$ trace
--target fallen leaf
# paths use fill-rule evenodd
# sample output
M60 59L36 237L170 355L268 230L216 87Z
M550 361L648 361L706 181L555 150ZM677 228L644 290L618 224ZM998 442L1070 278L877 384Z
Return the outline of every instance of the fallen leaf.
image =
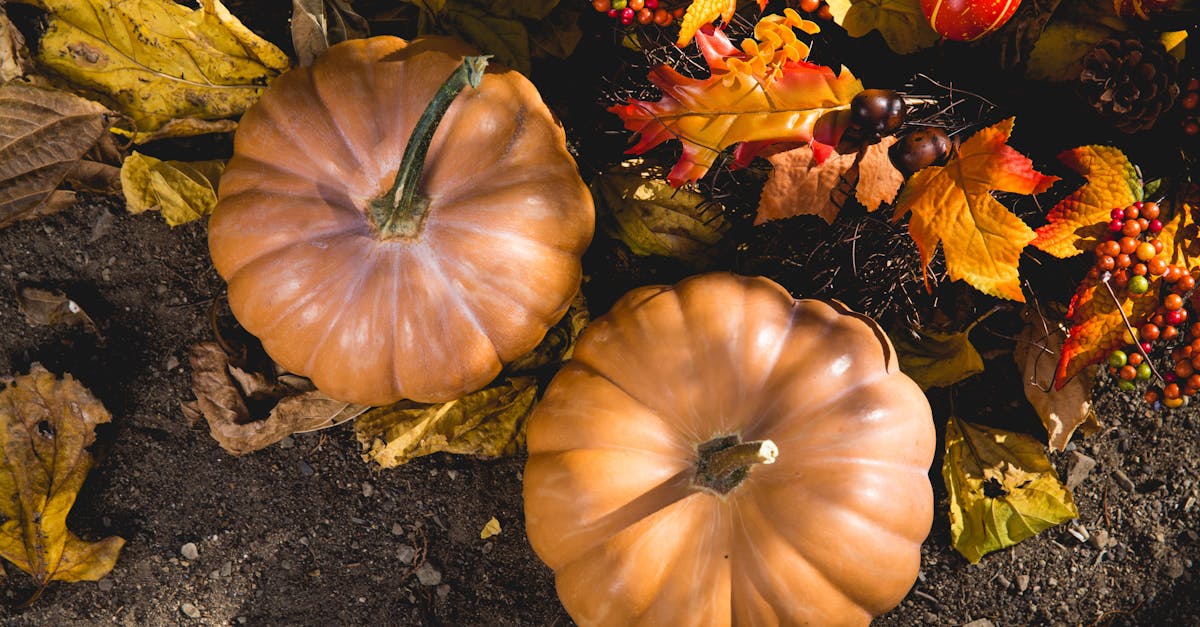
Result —
M1107 229L1112 208L1123 208L1143 199L1143 184L1138 170L1120 149L1111 146L1089 145L1064 151L1057 156L1065 165L1082 175L1086 181L1084 185L1054 206L1047 214L1048 223L1037 229L1032 245L1059 258L1071 257L1085 251L1092 252L1099 243L1108 239L1109 233Z
M1100 41L1113 35L1115 31L1104 25L1096 23L1068 21L1062 20L1049 22L1034 46L1026 67L1026 77L1030 79L1059 82L1077 80L1083 68L1083 57Z
M24 37L8 18L2 6L0 6L0 83L4 83L16 78L24 76L33 71L33 64L25 44Z
M1059 178L1042 174L1033 169L1032 161L1007 145L1015 119L1010 118L983 129L961 144L957 153L945 166L929 166L917 172L904 187L896 204L896 219L911 211L909 230L921 253L924 272L941 241L948 272L952 280L962 279L988 295L1024 302L1018 275L1019 256L1024 248L1036 236L1032 230L991 195L992 190L1031 194L1045 192Z
M874 30L879 31L887 45L897 54L910 54L934 45L941 37L932 29L922 11L919 0L828 0L835 22L843 27L851 37L862 37Z
M1060 481L1041 444L1028 435L973 425L951 415L946 428L946 450L942 473L950 498L949 514L952 544L971 564L977 563L985 554L1011 546L1045 529L1078 517L1071 493Z
M834 154L818 164L815 159L811 145L805 145L766 157L774 166L764 185L754 224L801 215L818 215L831 225L838 214L848 191L853 191L860 203L870 211L876 210L880 205L892 202L904 180L903 175L892 165L888 155L888 148L898 140L894 137L885 137L881 142L867 147L861 159L856 162L859 154Z
M1096 369L1089 369L1085 376L1076 377L1060 390L1053 387L1056 367L1067 334L1060 324L1050 322L1037 311L1027 310L1024 315L1028 322L1017 338L1014 357L1022 377L1025 395L1038 414L1049 435L1049 447L1063 452L1074 431L1081 428L1084 433L1095 432L1101 427L1091 407L1091 397Z
M495 60L528 76L531 72L531 55L528 29L520 19L496 14L488 8L481 7L464 0L448 0L437 17L437 32L456 36L471 44L482 52L494 56Z
M108 574L115 564L125 540L115 536L96 542L88 542L74 535L67 527L67 517L92 465L92 457L85 449L95 441L95 426L111 421L111 416L91 393L68 374L60 379L35 362L29 374L9 379L0 394L0 509L4 522L0 527L0 556L31 575L40 592L51 581L96 581Z
M712 74L706 79L689 78L663 64L651 69L648 78L663 94L658 103L634 100L607 109L621 118L625 128L641 137L627 152L638 155L668 140L679 140L683 145L681 158L666 178L676 187L704 176L723 149L740 143L734 154L734 165L746 165L761 151L778 142L811 143L817 120L827 114L848 109L850 100L864 87L845 67L836 75L832 69L805 62L809 48L796 37L793 27L812 34L819 30L815 23L800 18L796 12L788 8L783 15L764 16L755 27L755 40L746 40L739 51L722 32L706 25L695 38Z
M363 458L389 468L401 465L417 457L439 452L491 457L513 454L523 447L526 420L531 411L538 389L534 377L520 377L511 379L446 403L422 404L406 401L370 410L355 421L356 434L365 451Z
M535 57L548 57L560 59L566 59L572 55L583 37L583 32L579 24L581 17L581 11L573 8L565 8L561 5L546 19L535 22L530 28L530 37L532 48L532 52Z
M579 291L561 320L548 330L542 341L533 350L505 365L505 372L516 374L528 373L546 366L560 364L571 358L577 338L590 319L587 303L582 293Z
M197 399L194 404L184 404L184 412L190 422L203 415L212 435L224 449L234 455L241 455L262 449L292 434L332 426L351 419L365 411L367 407L334 400L315 390L298 392L286 385L268 383L231 364L229 356L217 343L206 342L192 346L190 353L193 391ZM256 407L272 406L266 415L252 415L247 400L253 400Z
M128 212L135 214L150 210L160 211L168 224L173 227L199 219L210 214L216 205L217 195L216 187L225 163L219 160L191 162L163 161L134 151L123 163L121 169L121 186L125 196Z
M675 258L701 265L705 263L710 252L728 229L721 206L713 203L701 194L685 189L675 189L664 179L655 177L658 171L619 168L598 176L592 183L593 194L597 200L600 226L612 237L625 243L633 253L642 256L656 255Z
M97 161L84 159L77 162L65 178L65 182L76 190L96 193L111 194L119 192L121 188L120 175L120 167Z
M81 89L98 93L133 120L133 140L138 143L165 136L178 136L209 131L211 121L221 121L217 128L228 128L227 118L236 117L257 100L269 80L290 66L286 54L242 25L218 0L200 0L200 8L191 9L170 0L16 0L47 11L47 25L38 47L37 60L42 66ZM167 127L175 119L188 122Z
M99 333L95 323L79 305L60 290L49 290L27 285L17 287L18 307L31 325L39 326L50 325L81 325L94 333Z
M15 83L0 86L0 176L0 228L48 211L45 205L82 157L104 133L111 113L101 105L65 92ZM61 207L63 195L59 195L52 208Z
M485 524L480 533L480 539L486 539L501 534L501 526L497 518L491 517L487 523Z
M896 350L901 370L926 390L935 387L946 387L984 371L982 358L969 339L970 332L993 312L989 312L973 322L964 331L948 332L932 329L910 329L890 335Z
M300 66L308 66L331 45L351 39L369 37L369 26L366 20L355 12L345 0L293 0L292 18L290 23L293 46L296 51Z

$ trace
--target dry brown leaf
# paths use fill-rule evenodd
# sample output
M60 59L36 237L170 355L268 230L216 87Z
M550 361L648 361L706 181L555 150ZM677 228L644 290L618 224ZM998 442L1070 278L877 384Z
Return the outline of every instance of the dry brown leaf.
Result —
M8 83L0 87L0 168L0 227L61 207L64 196L52 197L55 191L84 155L106 131L110 112L101 105L68 93L24 84ZM42 207L49 200L55 200L55 206Z
M365 411L367 407L334 400L315 390L300 391L260 373L247 371L231 364L228 354L216 343L206 342L193 346L190 354L195 402L184 403L182 409L190 423L203 416L208 424L212 435L224 449L237 456L262 449L294 433L314 430L341 423ZM278 401L266 416L252 415L246 399L262 402Z
M888 148L897 141L895 137L889 137L867 148L856 167L857 153L843 154L833 153L818 165L815 161L812 146L808 144L767 157L774 167L763 188L755 224L800 215L818 215L829 223L833 222L848 191L853 189L859 202L870 211L893 201L904 179L902 174L892 165L888 156Z
M1013 356L1022 374L1025 395L1037 412L1049 435L1049 447L1062 452L1076 429L1081 429L1086 435L1099 431L1100 425L1091 407L1091 394L1095 376L1096 366L1090 367L1071 379L1060 389L1054 389L1055 372L1067 333L1060 324L1049 322L1038 312L1027 310L1023 316L1029 321L1018 337Z
M353 38L364 38L370 35L367 21L355 12L345 0L292 0L291 34L294 48L297 54L299 66L308 66L331 45Z
M60 290L49 290L27 285L17 287L17 298L19 310L24 314L31 325L40 326L64 324L65 325L82 325L93 333L99 333L95 323L79 305Z
M82 540L68 530L67 517L92 465L92 457L85 449L95 441L95 426L111 421L111 416L91 393L68 374L60 379L35 362L29 374L10 379L0 394L0 498L0 515L6 520L0 527L0 556L31 575L41 591L51 581L95 581L109 574L125 541L115 535L95 543Z
M23 37L8 18L2 6L0 6L0 83L4 83L16 78L24 76L33 71L33 65Z

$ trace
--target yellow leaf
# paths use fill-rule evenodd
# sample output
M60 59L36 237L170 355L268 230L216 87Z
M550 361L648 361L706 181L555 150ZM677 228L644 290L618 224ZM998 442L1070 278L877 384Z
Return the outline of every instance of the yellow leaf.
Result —
M960 146L958 154L944 166L930 166L919 171L908 181L897 202L896 219L912 211L908 230L920 249L923 267L927 267L940 240L951 280L962 279L988 295L1024 302L1018 275L1019 256L1026 245L1034 239L1034 231L990 194L992 190L1026 194L1041 193L1059 179L1033 170L1032 161L1006 144L1014 126L1012 117L978 132Z
M1083 67L1083 57L1101 40L1113 35L1114 30L1100 23L1076 21L1051 21L1038 38L1031 52L1026 68L1026 76L1034 80L1057 81L1072 81L1077 79Z
M238 116L257 99L269 80L290 66L283 51L249 31L217 0L202 0L195 10L169 0L16 0L47 10L47 26L38 48L38 62L77 87L103 95L117 109L129 116L134 123L133 141L141 142L164 135L157 132L173 120L195 120L169 128L172 136L204 132L209 126L195 123Z
M1078 513L1070 492L1060 481L1041 444L1028 435L973 425L951 416L946 427L946 450L942 472L950 498L949 513L952 545L972 563L976 563L986 554L1015 544L1045 529L1077 517Z
M1085 370L1086 374L1072 379L1060 389L1053 388L1057 366L1066 336L1065 328L1047 320L1037 311L1027 310L1024 315L1030 320L1018 336L1014 352L1014 358L1022 375L1025 395L1040 417L1049 435L1049 446L1055 450L1063 451L1075 430L1081 427L1085 433L1097 431L1100 426L1091 407L1091 396L1095 373L1095 368Z
M95 581L106 575L114 566L125 540L114 536L95 542L82 541L67 529L66 519L93 463L91 456L85 449L95 440L95 426L110 421L111 416L91 393L69 375L59 380L39 364L34 364L30 373L11 380L0 393L0 506L0 515L6 520L0 527L0 556L31 575L38 586L43 587L51 581Z
M418 457L438 452L493 457L511 454L523 447L526 419L531 411L537 392L536 380L532 377L514 378L447 403L423 404L406 401L368 411L357 419L354 430L365 451L363 460L374 461L384 467L395 467Z
M812 145L805 145L766 157L774 166L763 188L755 220L756 225L772 220L801 215L818 215L831 224L839 212L848 191L854 191L860 203L870 211L892 201L903 182L903 176L891 163L888 157L888 148L897 141L895 137L885 137L882 141L867 148L860 161L856 153L844 154L834 153L818 164L814 158Z
M1058 157L1065 165L1083 176L1087 180L1084 185L1054 206L1047 214L1048 224L1038 228L1032 245L1059 258L1064 258L1091 251L1101 242L1109 238L1108 225L1112 208L1125 207L1143 199L1143 187L1140 173L1121 150L1113 146L1089 145L1063 151Z
M891 335L899 360L901 370L926 390L932 387L946 387L984 371L982 357L970 342L969 335L973 328L991 314L994 310L982 316L960 332L945 332L929 329L913 329L909 332L896 333Z
M687 8L680 26L680 32L675 45L682 47L689 45L699 28L720 18L724 24L730 21L737 7L737 0L695 0Z
M941 38L932 28L922 12L919 0L835 0L830 5L835 21L844 28L851 37L863 37L873 30L878 30L890 48L898 54L910 54L935 44Z
M497 518L491 517L482 529L480 535L481 539L487 539L501 533L501 526Z
M172 227L199 219L210 214L215 206L217 198L216 186L224 167L224 162L219 160L193 162L163 161L134 151L123 163L121 169L121 181L128 211L135 214L150 210L159 210L167 222Z

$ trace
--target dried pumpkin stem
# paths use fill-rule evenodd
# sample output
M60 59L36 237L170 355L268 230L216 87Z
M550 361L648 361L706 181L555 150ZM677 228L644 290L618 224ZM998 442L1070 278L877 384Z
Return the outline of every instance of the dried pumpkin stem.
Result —
M723 438L701 446L699 451L700 457L695 482L698 486L724 494L734 488L744 480L751 467L757 464L770 464L775 462L779 452L777 445L772 440L762 440L736 443L736 435L731 438Z
M396 178L390 190L370 203L370 211L375 224L379 229L382 238L413 237L419 233L429 210L429 199L419 192L420 180L428 150L439 124L455 98L467 86L474 88L478 87L483 77L490 55L464 57L462 62L438 89L417 122L406 146Z

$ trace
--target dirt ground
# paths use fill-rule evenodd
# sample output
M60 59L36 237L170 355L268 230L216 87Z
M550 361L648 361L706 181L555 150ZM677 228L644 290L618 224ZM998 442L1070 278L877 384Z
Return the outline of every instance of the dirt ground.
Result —
M350 425L298 436L238 459L220 449L203 425L188 425L178 404L191 398L188 346L212 338L210 311L225 289L208 258L203 223L169 229L157 215L129 216L116 200L85 196L72 210L0 230L0 373L24 373L36 361L57 373L69 372L91 389L114 415L93 448L98 460L68 520L72 531L89 540L117 534L128 541L112 574L97 583L53 584L31 609L17 608L33 592L28 577L9 566L3 584L0 625L571 625L554 592L552 573L536 558L524 536L521 497L522 458L483 461L436 454L388 471L364 462ZM1075 470L1080 518L971 565L950 547L940 454L931 471L937 511L916 586L900 606L877 621L879 625L959 625L986 620L998 625L1200 625L1200 406L1158 413L1117 394L1102 394L1098 412L1104 431L1052 456L1062 477ZM20 282L62 289L96 320L99 334L80 328L30 326L16 306L15 287ZM592 282L584 289L597 316L631 284L672 281L684 274L678 266L640 266L612 280L606 270L628 257L612 248L589 254ZM1066 125L1032 107L1021 114L1027 150L1040 165L1064 148L1100 140L1087 127ZM1015 416L1028 425L1032 411L1018 394L968 384L957 392L957 408L971 408L967 418L1002 424ZM538 83L570 130L596 125L596 93L551 80ZM870 86L911 75L913 67L883 67L864 60L880 46L849 49L847 61ZM586 144L579 163L585 173L619 152L627 137L614 132ZM1150 172L1165 156L1147 139L1128 149ZM571 71L609 76L621 70L596 54ZM812 296L799 272L769 271L798 295ZM987 361L988 374L1015 370L1007 353ZM934 395L935 418L942 431L950 404L943 395ZM501 522L502 533L482 541L479 531L492 516Z

